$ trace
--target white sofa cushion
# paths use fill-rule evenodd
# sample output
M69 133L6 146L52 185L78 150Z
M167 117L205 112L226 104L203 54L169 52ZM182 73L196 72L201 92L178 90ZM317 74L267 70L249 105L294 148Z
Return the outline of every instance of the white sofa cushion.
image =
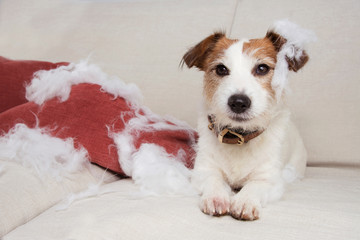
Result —
M101 239L159 239L182 239L205 239L209 240L228 239L266 239L270 240L287 239L325 239L357 239L360 234L358 226L360 219L360 207L357 200L360 196L360 189L357 183L360 182L359 169L345 168L330 168L315 167L307 169L306 179L290 186L282 201L270 204L264 209L260 220L253 222L236 221L229 216L221 217L211 217L202 213L197 206L198 197L137 197L138 188L129 180L123 180L104 185L102 189L110 189L114 192L91 198L84 199L73 203L68 209L59 211L53 207L31 221L19 227L3 238L6 240L35 239L39 240L58 239L96 240Z
M108 172L104 173L104 170L96 166L92 165L80 172L71 174L71 177L67 177L57 181L53 177L49 176L40 177L31 169L20 164L0 159L0 166L1 167L0 176L0 237L12 230L18 226L27 222L55 204L69 195L87 188L91 184L100 183L103 178L107 183L118 179Z

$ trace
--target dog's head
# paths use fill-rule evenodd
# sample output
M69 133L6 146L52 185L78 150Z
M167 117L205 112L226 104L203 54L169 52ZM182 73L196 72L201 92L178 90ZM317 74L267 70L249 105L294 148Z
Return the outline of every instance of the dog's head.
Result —
M247 40L228 39L223 32L217 32L209 36L193 47L183 56L183 62L190 68L194 66L204 72L204 93L206 105L210 114L216 115L217 120L232 126L240 126L245 129L262 128L268 123L277 106L281 100L282 93L287 81L287 72L292 71L296 72L304 66L309 58L303 47L311 33L287 21L280 21L268 32L264 38ZM305 34L308 38L295 36Z

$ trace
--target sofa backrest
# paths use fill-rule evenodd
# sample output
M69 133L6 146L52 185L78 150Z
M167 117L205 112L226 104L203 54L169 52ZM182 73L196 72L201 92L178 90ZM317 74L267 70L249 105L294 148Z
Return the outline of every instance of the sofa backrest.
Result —
M19 5L16 1L4 0L0 6L0 31L3 35L0 39L0 47L3 56L14 59L30 59L56 62L63 61L77 62L90 56L91 62L97 64L107 73L118 76L127 82L135 82L142 90L145 97L145 104L155 112L161 114L168 114L186 121L195 127L201 99L202 74L196 70L180 69L178 64L186 50L215 30L224 29L231 38L255 38L263 36L272 22L278 19L286 18L306 28L312 29L317 35L319 41L308 46L310 61L300 73L290 75L293 92L288 102L293 112L293 117L303 136L309 153L309 164L314 164L330 162L360 164L360 128L358 124L360 120L360 86L357 68L360 64L360 46L358 42L360 35L360 2L355 0L331 1L254 1L248 0L238 1L232 0L220 1L205 8L206 0L192 1L161 1L156 3L148 1L53 1L41 4L24 3ZM147 12L138 10L140 5L146 5ZM152 14L153 9L163 9L160 14Z

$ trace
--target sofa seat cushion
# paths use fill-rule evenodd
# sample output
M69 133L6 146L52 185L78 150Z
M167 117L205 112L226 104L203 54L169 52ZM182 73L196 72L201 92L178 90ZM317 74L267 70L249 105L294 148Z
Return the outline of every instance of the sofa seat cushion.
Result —
M41 177L34 173L33 169L21 165L21 164L4 159L0 159L0 211L1 215L0 220L0 237L17 227L29 221L66 197L70 194L84 190L91 184L96 184L102 181L107 182L111 182L117 180L118 178L94 165L90 165L86 168L65 178L57 180L51 176L43 176Z
M198 197L151 197L141 198L136 195L138 188L129 180L123 180L104 185L103 188L113 189L115 192L91 198L80 200L74 203L68 209L59 211L56 206L46 211L36 218L5 236L3 240L27 239L30 235L32 239L42 240L49 239L130 239L165 239L215 239L244 239L300 239L357 239L360 234L358 226L360 219L360 207L356 199L360 198L359 182L360 182L359 168L340 167L336 168L322 167L309 167L303 180L290 185L282 200L268 205L263 211L260 220L253 222L237 221L229 216L221 217L211 217L203 213L198 209Z

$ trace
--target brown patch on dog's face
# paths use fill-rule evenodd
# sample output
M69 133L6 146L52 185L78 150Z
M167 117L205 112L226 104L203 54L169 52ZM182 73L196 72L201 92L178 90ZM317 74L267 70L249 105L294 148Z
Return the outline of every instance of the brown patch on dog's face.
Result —
M277 52L274 46L271 41L267 38L262 38L264 39L252 39L248 41L250 42L245 42L243 46L243 53L247 54L261 61L264 61L269 64L274 68L276 63L276 58Z
M209 101L210 102L217 88L220 83L217 77L212 74L205 74L204 79L204 86L203 93L206 97L207 101Z
M213 70L214 66L215 68L214 64L216 64L218 59L219 59L223 56L225 51L233 44L239 41L235 39L231 39L224 37L218 41L209 55L205 62L205 66L204 71L207 72Z
M255 59L256 64L252 70L252 74L258 79L263 88L269 92L272 98L275 98L275 92L271 85L272 79L274 72L275 67L277 60L277 51L275 47L271 41L266 37L262 39L252 39L248 41L250 42L245 42L243 46L243 53L246 54Z
M205 62L204 67L205 74L204 77L204 88L203 90L206 97L209 102L212 98L218 87L218 86L221 82L221 79L225 76L219 76L216 69L220 63L218 59L221 59L224 54L224 53L230 46L238 41L238 40L229 39L225 37L218 41L214 47L212 52L209 55Z

